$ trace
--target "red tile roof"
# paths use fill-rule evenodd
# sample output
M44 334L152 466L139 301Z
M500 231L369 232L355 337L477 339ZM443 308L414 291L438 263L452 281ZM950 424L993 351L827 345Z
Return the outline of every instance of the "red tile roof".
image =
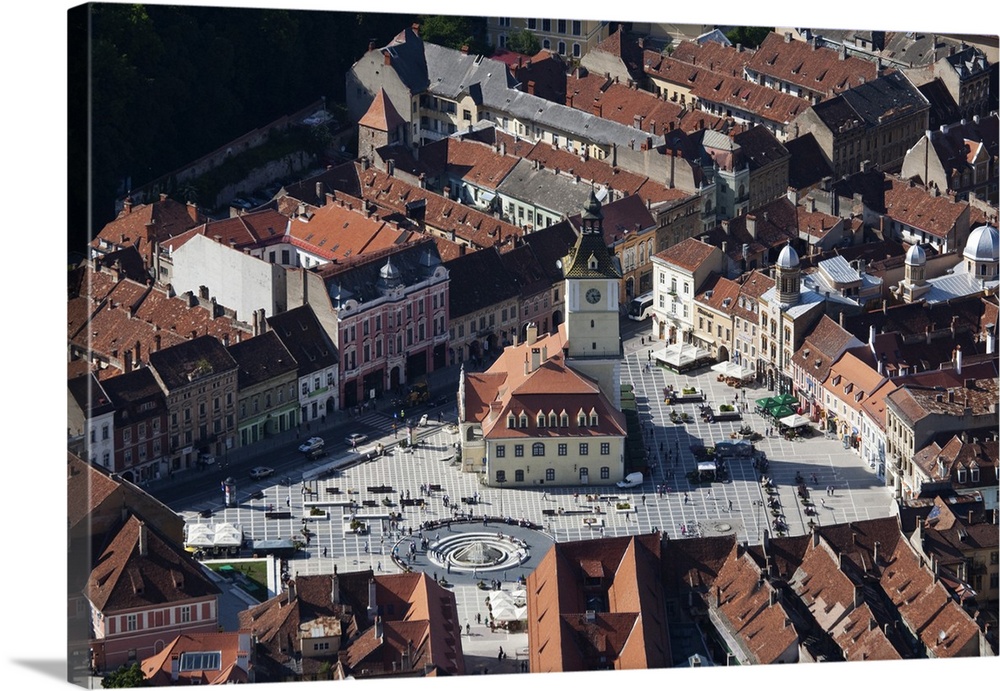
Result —
M961 216L970 206L965 202L956 202L948 196L934 196L921 186L913 185L907 181L902 181L887 175L888 184L885 193L886 214L896 221L926 232L942 239L955 229Z
M220 632L218 633L203 633L183 634L173 639L158 653L141 661L142 673L149 684L160 686L173 685L246 683L251 681L247 670L252 642L248 635L235 632ZM185 671L178 671L175 678L172 669L178 657L188 653L202 653L205 652L217 652L221 654L220 667L216 669L201 669ZM239 655L246 658L240 667Z
M690 272L694 272L707 261L715 249L715 245L710 245L693 238L687 238L681 242L655 254L654 257L674 266Z
M368 109L359 121L358 125L385 132L390 132L400 125L406 124L387 96L383 88L380 88Z
M135 245L148 266L152 260L153 243L157 241L162 242L206 221L206 217L198 211L195 206L182 204L163 195L160 200L152 203L134 206L128 200L123 209L114 220L105 225L90 245L100 248L102 241L118 246Z
M843 57L839 51L815 46L807 41L787 40L783 35L772 32L765 39L746 65L746 69L799 86L809 93L814 92L822 94L822 98L829 98L846 90L878 78L878 68L873 62L855 57Z

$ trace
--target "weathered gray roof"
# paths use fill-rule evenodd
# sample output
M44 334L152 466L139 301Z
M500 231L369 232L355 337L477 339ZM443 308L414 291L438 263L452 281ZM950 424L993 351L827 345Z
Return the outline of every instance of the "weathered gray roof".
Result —
M627 147L631 141L637 147L651 135L641 130L610 121L593 115L516 89L517 83L502 62L424 42L424 52L429 80L427 90L434 95L456 100L464 93L473 93L480 105L495 111L507 113L519 119L546 123L549 127L577 136L582 140L604 145L614 144ZM665 141L662 135L652 137L654 147L662 145ZM394 63L398 72L402 69Z
M532 161L521 159L496 189L501 194L536 205L557 214L569 214L583 207L587 200L591 189L590 185L582 182L578 183L566 176L544 168L534 169ZM606 196L606 189L600 188L597 193L599 198Z

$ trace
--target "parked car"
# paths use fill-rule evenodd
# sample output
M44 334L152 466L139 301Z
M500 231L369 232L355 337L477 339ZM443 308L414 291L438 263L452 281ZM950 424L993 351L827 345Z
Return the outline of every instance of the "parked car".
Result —
M358 433L353 433L348 435L345 440L350 447L355 448L359 444L363 443L368 439L367 435L362 434Z
M323 447L325 443L324 439L320 437L311 437L298 447L298 450L303 453L309 454Z
M273 474L274 470L272 468L261 466L253 468L250 472L250 477L254 480L258 480L266 478Z

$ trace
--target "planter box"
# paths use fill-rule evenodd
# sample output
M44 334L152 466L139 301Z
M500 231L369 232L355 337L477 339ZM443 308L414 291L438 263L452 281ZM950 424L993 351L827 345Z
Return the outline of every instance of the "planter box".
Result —
M625 509L615 508L615 512L619 514L634 513L638 512L635 506L631 506L630 508Z
M697 390L693 393L688 393L686 394L675 390L673 394L673 399L675 403L679 403L697 401L704 401L704 392L700 390Z
M742 418L741 412L736 410L732 411L722 412L713 412L713 415L716 420L738 420Z
M330 518L330 514L326 513L314 515L307 513L302 516L303 521L317 521L326 520Z

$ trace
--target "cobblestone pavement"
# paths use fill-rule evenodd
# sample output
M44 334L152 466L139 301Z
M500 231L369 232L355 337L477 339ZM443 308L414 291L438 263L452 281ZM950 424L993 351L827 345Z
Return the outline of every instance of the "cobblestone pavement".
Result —
M446 532L504 533L507 525L495 521L484 527L483 515L538 525L541 534L528 540L520 565L485 576L502 580L505 589L536 566L551 540L566 541L662 531L671 538L731 534L754 545L771 522L756 472L749 462L730 461L728 482L691 485L685 475L696 466L690 446L726 440L745 422L762 433L768 422L749 411L742 421L702 422L696 404L666 405L662 395L663 386L698 387L712 405L746 401L752 412L754 399L770 394L765 388L733 389L718 381L708 368L684 375L654 367L647 371L648 351L632 338L626 344L621 380L632 385L655 471L641 486L626 490L594 486L589 493L600 495L592 502L580 487L498 488L480 486L477 475L462 473L453 458L457 432L454 407L417 430L422 442L410 453L394 445L391 419L381 413L368 413L366 423L382 432L379 440L392 450L390 455L338 471L333 477L301 483L295 475L291 485L262 486L264 497L220 510L218 499L184 507L182 514L191 523L237 523L252 540L299 538L305 524L311 533L307 546L287 564L292 575L319 574L370 568L381 573L400 572L401 564L392 558L394 548L413 568L448 577L458 600L459 622L470 624L471 634L462 638L468 659L477 670L517 672L527 644L526 634L491 630L474 618L484 614L484 594L475 584L482 574L447 573L441 561L431 558L437 533ZM793 481L797 472L807 479L817 505L816 523L827 524L889 516L890 493L852 450L843 448L841 441L818 434L794 441L769 436L756 444L766 453L789 534L804 534L810 529ZM350 509L327 504L325 517L307 517L314 502L336 502L349 498L368 503L354 514L370 528L365 535L349 531ZM429 550L421 549L420 524L454 519L457 512L473 517L470 522L425 530ZM265 518L267 505L290 512L291 519ZM668 418L671 410L690 413L691 422L676 425ZM400 506L400 498L424 499L423 507ZM614 506L619 500L631 503L632 511L619 513ZM216 510L208 519L198 515L204 507ZM508 655L504 661L497 660L500 645ZM582 512L601 505L602 514ZM427 495L420 487L438 486ZM387 485L392 492L370 491ZM389 512L402 514L394 524ZM555 515L543 515L543 509L555 509Z

